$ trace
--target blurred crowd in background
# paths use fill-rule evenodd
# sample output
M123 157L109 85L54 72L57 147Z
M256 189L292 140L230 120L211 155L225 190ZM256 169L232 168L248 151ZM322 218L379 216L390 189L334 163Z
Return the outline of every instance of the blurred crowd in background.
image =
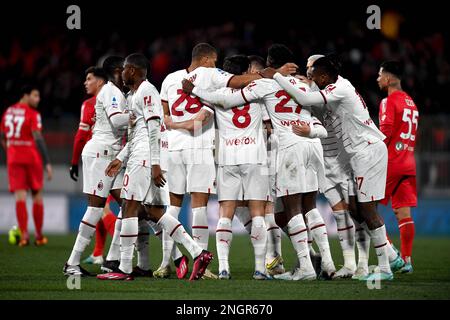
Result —
M315 26L305 28L305 24L288 23L277 27L260 20L247 18L209 21L207 26L197 25L187 28L165 28L162 24L160 29L147 32L130 33L113 30L101 34L87 30L72 32L47 24L39 25L34 29L8 37L4 40L11 45L0 47L0 112L17 100L14 93L24 82L33 82L40 86L42 99L40 107L46 132L46 138L51 148L66 150L53 156L61 163L69 163L73 135L76 129L82 101L87 98L84 88L84 72L89 66L100 64L105 57L112 54L125 56L133 52L142 52L148 57L150 68L149 79L159 89L164 77L171 72L188 66L192 47L199 42L208 42L219 50L219 68L225 56L239 53L260 55L265 58L267 49L274 42L284 43L292 49L304 74L307 56L320 53L337 53L343 62L342 75L350 80L365 99L373 118L377 123L379 102L387 94L379 91L376 81L380 65L383 60L397 59L403 62L405 69L403 87L413 98L418 106L421 116L431 115L432 120L420 122L419 148L424 152L448 151L450 146L450 132L447 124L450 118L446 96L450 90L450 67L449 50L445 30L439 31L428 28L419 28L414 18L410 16L408 20L398 11L383 12L381 30L368 30L365 19L343 19L341 24L334 28ZM447 172L444 176L446 185L449 176L448 167L449 161L448 156L442 164L434 162L424 170L424 183L437 183L442 175L433 172Z

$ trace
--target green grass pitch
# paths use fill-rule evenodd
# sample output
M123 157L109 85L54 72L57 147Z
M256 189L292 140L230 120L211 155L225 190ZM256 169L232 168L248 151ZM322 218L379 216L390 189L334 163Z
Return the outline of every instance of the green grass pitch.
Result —
M62 267L69 255L76 235L72 234L64 236L50 236L48 245L44 247L31 246L24 248L8 245L6 235L0 236L0 299L150 299L154 300L163 299L236 299L240 300L253 299L284 300L293 299L297 300L312 299L450 299L450 238L433 238L417 237L414 246L414 273L405 275L396 274L393 282L382 283L380 290L369 290L364 282L353 280L316 281L309 282L257 281L251 279L253 268L253 254L249 238L245 236L234 236L230 257L232 280L228 281L210 280L203 280L192 282L185 280L178 280L174 273L171 279L147 279L140 278L130 282L101 281L94 278L82 278L80 290L67 290L66 279L62 273ZM161 257L161 243L157 238L151 237L150 246L151 264L153 271L158 267ZM286 238L283 238L283 255L285 259L285 264L289 269L294 264L295 256L290 244ZM337 239L331 239L332 253L337 267L344 262ZM216 256L210 268L216 273L218 264ZM210 247L215 255L215 239L210 237ZM86 266L89 271L100 272L99 266ZM371 247L371 265L376 261ZM398 239L394 239L394 243L398 245ZM86 255L91 252L92 246Z

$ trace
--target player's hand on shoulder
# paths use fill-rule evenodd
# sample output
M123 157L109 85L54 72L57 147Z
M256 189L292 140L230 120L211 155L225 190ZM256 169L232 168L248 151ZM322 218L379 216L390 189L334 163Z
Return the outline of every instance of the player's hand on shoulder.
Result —
M105 175L109 176L110 177L114 177L120 170L122 166L122 161L118 159L114 159L114 160L110 162L105 171Z
M79 173L79 170L78 165L71 164L73 165L70 166L69 173L70 171L70 176L72 180L77 181Z
M161 169L159 165L152 165L152 178L156 186L160 188L164 187L166 181L164 177Z
M294 74L297 72L298 66L294 63L286 63L286 64L276 70L276 71L284 76L286 76Z
M53 176L53 170L51 164L47 164L46 166L47 178L48 181L52 180Z
M306 76L302 75L295 75L295 79L296 78L302 82L308 85L309 86L311 85L313 81L307 78Z
M191 94L195 86L194 85L192 82L186 79L183 79L182 84L182 88L185 93Z

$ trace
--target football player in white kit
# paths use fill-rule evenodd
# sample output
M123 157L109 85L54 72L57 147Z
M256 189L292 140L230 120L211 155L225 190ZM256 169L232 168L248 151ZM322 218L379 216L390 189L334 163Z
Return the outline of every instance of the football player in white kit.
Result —
M337 134L341 133L335 130L338 124L336 116L329 110L325 108L316 108L312 110L314 115L318 116L326 129L328 134L326 138L321 139L324 154L325 174L320 187L322 192L328 200L337 224L337 230L344 259L344 266L335 273L334 278L346 278L350 277L359 278L368 274L368 264L370 241L370 236L358 222L353 220L349 211L349 201L355 197L354 183L352 183L350 162L347 155L339 150ZM321 90L317 86L311 79L311 74L313 65L316 60L325 56L317 54L309 57L307 61L307 79L304 80L310 87L312 91L317 91ZM358 250L358 265L356 268L355 257L355 237Z
M129 118L125 98L122 92L122 80L120 75L122 70L123 58L111 56L104 61L103 68L109 81L104 85L97 96L95 107L96 119L92 134L92 139L88 141L82 152L83 166L83 192L88 195L88 207L82 219L74 246L70 256L63 269L64 275L90 275L87 271L80 267L80 258L85 249L89 244L97 223L102 216L107 197L111 193L119 204L121 203L120 196L120 190L122 182L123 170L119 171L117 177L109 177L105 175L104 170L111 160L113 160L122 148L122 139L126 131Z
M357 198L358 213L364 218L363 226L366 226L377 254L379 271L360 278L360 280L389 280L393 279L390 263L394 263L399 257L387 240L385 226L382 218L377 211L377 201L384 198L387 164L387 149L383 142L384 136L377 128L371 119L364 101L349 81L339 76L339 70L334 62L325 56L313 62L312 79L321 90L317 92L305 92L290 83L281 73L269 68L261 72L265 77L275 79L298 103L318 107L328 107L336 117L338 122L335 130L340 131L338 147L349 156ZM282 68L284 74L295 72L297 65L289 63Z
M253 82L242 90L228 94L219 91L211 92L196 86L192 92L202 99L214 105L220 105L226 108L248 104L252 102L260 102L265 104L279 139L279 151L277 159L277 175L276 180L277 196L282 198L285 213L289 217L288 228L291 241L296 251L300 264L300 268L296 270L292 280L312 280L317 278L311 262L307 241L306 226L303 217L304 213L322 253L322 269L329 277L336 271L331 256L325 225L321 216L315 206L315 198L318 188L317 173L323 165L322 154L313 144L321 144L317 140L298 136L293 133L291 128L292 124L305 123L312 124L312 118L309 110L293 102L289 96L275 81L262 79ZM277 68L293 58L292 52L283 45L275 44L268 49L267 65ZM295 78L289 76L288 81L306 90L307 86Z
M216 49L207 43L200 43L193 48L191 64L188 68L169 74L162 83L161 96L165 116L170 116L174 123L189 120L195 117L202 123L202 127L193 135L189 131L177 129L169 130L169 151L168 182L170 193L170 206L167 213L177 218L181 208L184 194L191 193L192 219L192 238L205 250L207 249L209 236L207 216L207 203L210 195L215 193L216 171L213 154L215 133L214 129L213 110L201 103L199 99L182 92L181 83L184 78L188 78L196 84L204 88L218 89L227 86L240 88L261 76L253 75L234 76L216 68L217 54ZM163 232L163 250L167 256L172 250L171 241L169 236ZM154 275L167 275L167 266L161 266ZM218 278L207 269L205 276L213 278Z
M219 261L219 279L230 279L229 252L232 241L232 222L238 202L243 200L248 202L252 222L250 234L255 256L255 270L253 278L257 280L264 280L269 279L265 273L265 261L267 234L265 219L265 201L267 200L269 187L266 149L262 127L262 108L266 107L257 103L253 103L226 109L215 108L215 119L218 126L219 134L217 183L218 199L220 204L219 219L216 231L216 243ZM248 71L250 64L248 57L244 55L236 55L224 59L224 70L236 75L240 75ZM196 118L187 121L171 124L172 128L195 129ZM218 90L224 94L232 93L233 89L223 88ZM193 84L187 80L183 87Z
M212 254L202 248L185 232L184 228L178 220L169 215L164 215L164 208L169 202L167 189L163 188L166 181L160 166L160 125L162 114L161 100L158 92L155 87L146 80L148 65L148 61L142 54L134 53L125 58L123 74L124 84L128 86L132 93L131 103L129 109L135 118L134 123L129 126L129 139L127 145L108 168L108 174L114 174L126 159L127 163L121 196L125 203L122 222L120 245L120 266L113 272L96 276L102 280L134 280L131 276L133 253L138 234L138 213L141 203L145 204L149 218L158 223L177 243L182 243L194 259L194 265L190 280L198 280L203 274L212 259Z

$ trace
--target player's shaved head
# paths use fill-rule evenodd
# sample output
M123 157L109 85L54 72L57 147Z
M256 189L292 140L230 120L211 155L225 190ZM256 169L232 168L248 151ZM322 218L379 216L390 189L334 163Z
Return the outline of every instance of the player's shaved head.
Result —
M124 64L125 65L129 64L130 65L137 69L141 70L141 71L146 73L149 67L148 59L142 54L138 53L133 53L126 57Z
M340 72L340 64L338 60L332 56L326 56L316 60L313 65L311 69L311 80L313 80L320 89L324 88L328 85L337 81L338 76Z
M268 50L267 62L267 66L277 69L278 68L289 62L293 62L294 60L294 56L291 50L286 46L282 44L273 44Z
M250 73L256 73L259 71L260 71L265 68L265 63L264 59L260 56L256 55L250 55L248 57L250 61Z
M400 62L391 60L392 61L386 61L381 64L380 68L382 68L382 72L387 72L394 76L400 80L401 80L403 72Z
M232 74L239 75L241 75L247 72L248 72L250 65L250 60L247 56L243 55L234 55L229 57L225 58L223 65L223 70Z
M207 43L199 43L193 48L192 53L192 60L198 60L204 57L218 56L217 55L217 50L211 45Z

